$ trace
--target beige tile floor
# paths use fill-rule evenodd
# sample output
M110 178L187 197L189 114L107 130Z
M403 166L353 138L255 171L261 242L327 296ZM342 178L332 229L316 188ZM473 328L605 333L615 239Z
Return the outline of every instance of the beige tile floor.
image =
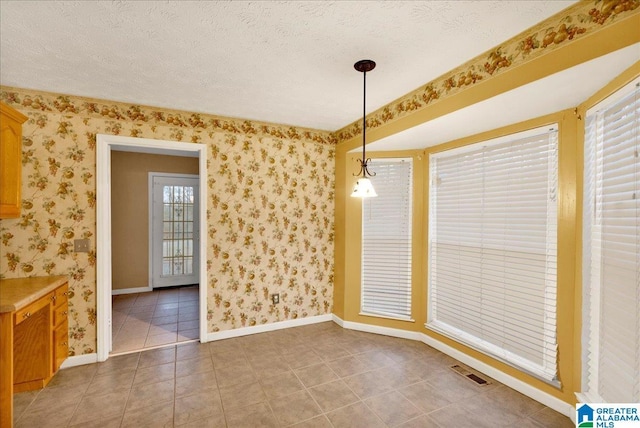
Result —
M151 292L117 295L112 297L112 329L113 339L112 354L134 351L192 340L199 338L199 327L198 286L193 286L176 288L158 289Z
M449 369L457 361L421 343L343 329L329 321L324 323L202 344L196 342L113 357L106 362L60 370L44 390L16 394L14 399L16 427L239 427L396 427L473 427L554 428L575 427L569 419L493 380L491 385L481 387Z

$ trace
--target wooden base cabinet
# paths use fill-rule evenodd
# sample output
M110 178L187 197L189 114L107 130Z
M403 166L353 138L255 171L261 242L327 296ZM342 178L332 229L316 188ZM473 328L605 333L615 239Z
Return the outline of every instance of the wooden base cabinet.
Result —
M51 379L68 355L68 321L67 317L68 307L67 301L68 285L64 284L53 291L15 314L14 339L14 371L13 375L14 393L43 388Z
M68 355L68 283L66 277L37 277L31 278L0 280L0 427L11 427L13 418L13 393L38 389L42 388L48 384Z

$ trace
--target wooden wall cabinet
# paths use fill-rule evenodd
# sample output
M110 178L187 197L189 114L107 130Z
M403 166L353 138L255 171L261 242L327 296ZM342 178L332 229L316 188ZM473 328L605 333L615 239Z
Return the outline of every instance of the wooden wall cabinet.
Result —
M28 118L24 115L16 110L0 102L0 219L9 218L16 218L20 216L21 193L22 149L22 125Z

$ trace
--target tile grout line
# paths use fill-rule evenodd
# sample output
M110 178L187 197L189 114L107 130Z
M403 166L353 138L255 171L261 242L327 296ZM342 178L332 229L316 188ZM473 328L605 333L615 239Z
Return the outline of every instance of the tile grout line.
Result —
M282 426L279 419L270 402L269 398L266 394L264 390L263 383L263 379L258 376L256 371L249 359L249 357L244 346L240 343L242 347L242 351L256 380L260 386L261 389L265 397L266 404L271 413L272 416L279 427ZM288 365L289 364L285 362Z
M335 412L358 403L364 403L362 409L368 416L380 421L382 417L365 401L377 397L379 398L370 404L378 405L386 402L381 396L388 394L396 395L402 401L397 403L399 410L406 408L405 400L418 410L419 414L402 422L404 424L422 417L428 417L429 422L438 427L442 426L442 422L438 423L432 416L435 412L445 411L442 415L438 413L438 419L459 412L458 407L463 405L467 399L473 397L478 398L482 395L491 400L499 403L504 400L506 392L512 392L510 388L496 382L497 387L489 390L472 386L461 385L463 391L457 392L457 388L451 391L451 399L456 398L446 404L427 412L412 400L405 394L412 391L401 392L405 388L422 383L432 389L438 389L437 385L446 385L442 382L448 382L448 377L442 376L441 371L448 373L447 368L450 364L447 358L441 358L440 354L429 353L412 347L396 346L390 342L369 340L376 346L372 348L367 347L366 340L359 342L362 338L358 336L351 336L347 338L334 334L333 330L300 329L307 334L268 334L261 337L256 335L245 340L237 338L230 339L228 343L233 347L222 346L217 348L209 344L202 344L188 345L185 349L183 362L193 358L208 357L213 369L213 376L207 371L205 380L210 386L206 389L214 387L210 384L215 381L215 389L210 389L211 393L218 392L218 402L223 413L224 425L230 426L229 414L222 400L222 395L217 374L222 367L218 368L214 354L220 353L222 357L221 361L230 364L235 360L222 354L227 353L233 354L239 351L245 361L254 380L260 387L264 396L265 411L268 410L275 423L280 426L284 426L285 422L280 420L271 402L272 400L279 406L287 403L286 396L297 393L295 391L281 397L277 397L270 400L264 392L263 380L270 377L261 378L257 374L264 375L275 373L272 377L278 377L277 371L285 368L293 374L293 378L300 384L300 390L312 398L311 402L319 409L319 413L307 419L296 421L296 424L304 423L316 418L324 420L329 422L328 426L335 426L328 417L330 412ZM77 416L82 402L87 396L92 384L99 376L119 373L120 363L106 367L104 372L98 368L82 370L71 376L61 378L57 386L68 386L73 390L81 392L75 403L70 402L72 410L65 426L72 425L73 418ZM351 392L356 401L327 411L322 408L312 392L313 388L339 381L347 386L346 390ZM381 375L388 372L389 376L382 376L379 380L381 389L390 388L366 398L359 396L347 381L351 378L377 371ZM298 372L319 365L327 367L326 376L330 374L336 378L324 382L308 386L301 380L301 376ZM173 383L172 422L174 426L178 421L177 414L178 351L178 347L184 345L180 343L171 345L174 349L167 355L173 355ZM340 378L330 362L353 356L358 363L354 365L363 371L356 370L354 374ZM347 354L337 359L325 361L316 347L320 342L327 345L346 346L345 350L350 349ZM533 422L533 425L540 426L539 422L535 418L537 414L542 418L553 416L545 406L534 408L527 406L527 414L523 413L521 418L514 422ZM120 425L124 425L128 405L132 403L134 386L131 382L121 415L113 414L103 420L112 419L114 423L119 415ZM38 404L38 399L46 400L41 390L35 394L16 421L22 420L28 423L32 418L24 418L29 409ZM284 364L278 365L277 370L269 371L269 360L266 365L257 363L261 357L266 357L284 360ZM140 367L144 350L136 352L137 356L127 359L127 366L135 361L135 368L134 381ZM365 381L361 384L366 395L368 391L379 391L378 387L372 389L366 379L370 378L376 381L377 375L364 376ZM311 384L315 378L322 379L325 375L311 376L316 370L307 370ZM416 410L407 408L407 412L402 411L398 414L406 417ZM199 419L203 423L214 415L209 414ZM87 375L88 381L80 383L76 381ZM239 407L252 408L253 404L243 404ZM500 394L485 395L490 392L499 390ZM390 357L387 359L379 358L376 353ZM344 404L344 400L337 400L336 405ZM389 417L384 407L380 407L384 412L385 417ZM349 339L358 340L349 346ZM391 419L389 425L398 422ZM335 367L340 368L340 363L335 363ZM262 367L268 371L257 371ZM158 378L154 377L151 382L156 382ZM452 387L456 386L459 382L453 382ZM248 371L242 368L239 373ZM294 369L293 367L302 363L302 365ZM484 398L477 403L484 403ZM313 354L317 355L321 359L315 358ZM315 342L316 337L322 339ZM286 387L279 391L287 391ZM504 415L512 415L509 411ZM39 418L46 417L44 413ZM93 422L101 422L101 419ZM357 382L355 386L361 385ZM99 402L94 404L100 406ZM518 396L514 397L519 400Z
M218 382L217 370L216 369L216 364L212 354L211 345L207 344L209 352L210 357L212 361L213 367L214 376L216 383L216 388L220 397L220 405L222 409L225 422L225 426L227 426L227 428L229 424L227 416L227 411L225 411L225 408L224 403L222 399L222 393L220 389L220 386ZM244 350L241 346L241 350L244 356ZM210 343L214 343L216 342L212 342Z
M211 359L213 370L214 379L216 384L216 389L218 392L219 399L220 401L220 405L225 425L225 427L228 427L227 415L224 409L224 404L222 400L222 394L220 390L220 387L218 383L217 375L215 367L215 362L212 354L211 347L205 344L205 346L207 346L209 353L209 358Z
M36 400L37 398L44 389L45 388L38 390L38 391L32 399L30 403L25 407L18 417L14 422L14 425L17 425L20 420L31 406Z
M293 374L303 387L305 392L311 397L313 401L320 410L320 416L324 416L325 419L329 421L329 422L332 427L334 426L326 415L326 413L317 401L309 389L299 377L295 370L291 367L289 363L286 363L289 367ZM319 415L316 415L303 421L299 421L298 423L304 422L313 419ZM312 352L317 355L317 353L311 349ZM328 365L329 370L333 371ZM302 370L303 367L297 368ZM304 366L309 367L313 365L308 365L309 366Z
M75 416L79 409L80 404L85 397L91 383L95 378L97 374L98 370L98 368L96 367L90 379L86 384L86 386L84 391L78 400L70 417L66 425L69 426L71 425L74 416Z
M122 426L124 422L124 418L127 411L127 406L131 397L131 392L134 386L135 377L136 377L139 364L140 360L140 354L138 351L138 357L136 362L136 366L133 378L131 382L131 386L128 392L128 395L123 408L122 414L120 420L120 425L118 426Z
M176 421L176 404L177 396L176 398L177 378L177 372L178 352L178 348L177 344L174 348L174 365L173 388L173 397L172 422L172 426L175 427Z

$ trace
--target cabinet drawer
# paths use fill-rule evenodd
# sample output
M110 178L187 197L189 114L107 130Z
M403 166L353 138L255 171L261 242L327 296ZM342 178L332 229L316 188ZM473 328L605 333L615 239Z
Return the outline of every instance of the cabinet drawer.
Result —
M68 356L68 322L65 316L64 320L54 331L54 343L53 374L59 369L61 365Z
M53 294L51 293L15 312L14 325L18 325L33 315L44 307L48 306Z
M68 300L68 284L64 284L64 285L59 287L55 290L54 290L52 298L54 307L59 307L66 304Z
M54 311L53 324L54 327L59 325L67 320L68 307L66 304L61 306L56 307Z

